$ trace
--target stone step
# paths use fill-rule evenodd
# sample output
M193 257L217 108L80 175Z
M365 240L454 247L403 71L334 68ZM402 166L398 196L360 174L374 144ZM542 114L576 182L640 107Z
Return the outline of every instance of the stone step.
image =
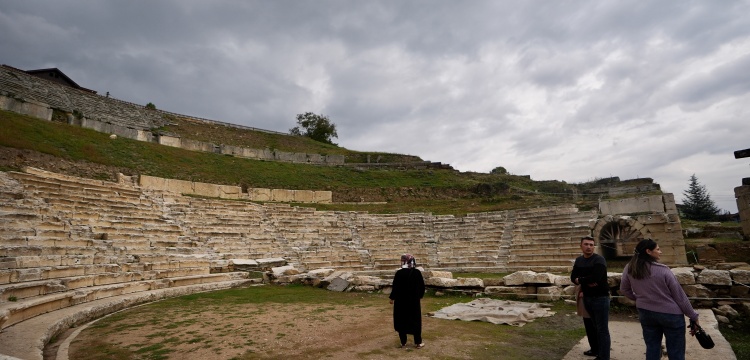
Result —
M0 303L0 313L6 314L5 321L0 323L0 329L3 329L35 316L67 307L108 297L151 290L242 279L247 278L247 273L222 273L220 274L208 274L181 276L176 277L127 282L127 283L96 285L76 288L72 290L42 294L24 298L20 298L16 301ZM31 293L40 289L30 285L27 290ZM19 287L18 294L22 293Z

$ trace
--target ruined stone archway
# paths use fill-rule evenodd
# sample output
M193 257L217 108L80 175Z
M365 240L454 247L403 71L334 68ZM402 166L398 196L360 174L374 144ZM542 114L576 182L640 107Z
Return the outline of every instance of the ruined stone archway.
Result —
M607 259L613 259L619 257L626 257L632 255L634 249L639 241L650 236L648 230L640 223L629 216L621 215L608 215L598 220L593 230L593 234L599 246L599 253Z

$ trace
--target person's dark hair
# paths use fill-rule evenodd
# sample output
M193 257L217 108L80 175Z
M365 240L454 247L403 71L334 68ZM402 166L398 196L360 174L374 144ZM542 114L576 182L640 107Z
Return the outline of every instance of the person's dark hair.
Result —
M585 237L581 237L581 239L580 243L582 244L584 240L588 240L595 241L595 239L593 237L589 236L583 236Z
M637 245L634 251L634 254L628 264L628 275L636 279L643 279L650 276L650 264L655 261L653 257L646 252L646 250L654 250L658 244L653 240L648 238L640 241Z

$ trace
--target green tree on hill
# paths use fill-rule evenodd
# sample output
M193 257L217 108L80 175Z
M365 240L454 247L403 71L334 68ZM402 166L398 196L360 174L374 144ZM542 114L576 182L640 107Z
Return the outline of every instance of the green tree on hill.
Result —
M711 199L704 185L699 183L694 173L689 180L689 188L684 192L683 207L682 211L686 219L707 221L708 220L713 220L719 212L719 210Z
M336 125L331 122L327 116L315 114L311 112L306 112L306 113L296 115L298 126L290 129L290 134L300 136L305 136L317 141L335 145L331 139L338 137L336 129Z

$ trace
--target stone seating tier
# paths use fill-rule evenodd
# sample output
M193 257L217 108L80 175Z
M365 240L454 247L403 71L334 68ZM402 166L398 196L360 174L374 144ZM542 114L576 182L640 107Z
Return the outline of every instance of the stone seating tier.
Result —
M36 287L30 286L25 289L29 294L39 290L39 294L17 299L16 301L0 303L0 314L4 314L5 321L0 324L1 330L17 323L41 314L78 304L114 296L157 289L177 287L223 281L236 280L247 278L247 273L222 273L220 274L192 274L170 277L164 277L138 280L126 282L105 283L97 284L94 277L94 284L89 286L90 277L85 279L81 278L70 279L66 282L41 284L35 283ZM17 288L7 288L2 290L13 291L16 295L24 292ZM4 298L6 293L2 293Z

